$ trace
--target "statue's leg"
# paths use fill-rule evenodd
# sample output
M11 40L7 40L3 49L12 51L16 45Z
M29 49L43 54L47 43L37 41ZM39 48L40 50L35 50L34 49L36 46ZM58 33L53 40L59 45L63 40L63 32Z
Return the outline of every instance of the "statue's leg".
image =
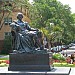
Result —
M31 52L33 47L32 48L31 42L31 38L27 35L21 35L19 39L20 40L20 44L18 48L18 50L25 52Z
M25 37L27 40L29 45L32 47L34 46L33 39L33 37L28 35Z
M26 46L27 47L31 48L32 46L32 42L31 38L27 35L28 36L24 36L20 39L22 39L22 41Z

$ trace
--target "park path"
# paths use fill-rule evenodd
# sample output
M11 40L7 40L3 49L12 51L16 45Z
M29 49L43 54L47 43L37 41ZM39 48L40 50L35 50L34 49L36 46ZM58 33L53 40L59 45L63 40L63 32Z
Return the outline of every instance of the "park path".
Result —
M9 58L9 55L0 55L0 58Z
M71 68L70 75L75 75L75 68Z

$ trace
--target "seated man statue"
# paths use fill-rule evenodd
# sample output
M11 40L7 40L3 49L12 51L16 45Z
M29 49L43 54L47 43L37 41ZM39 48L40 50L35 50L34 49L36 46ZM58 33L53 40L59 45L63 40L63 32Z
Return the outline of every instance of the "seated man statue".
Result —
M22 52L31 53L35 52L35 48L36 48L40 47L41 49L42 43L38 41L41 41L38 39L42 37L42 33L37 29L31 28L27 22L23 22L22 20L23 18L23 14L22 13L18 13L17 15L17 19L19 20L15 21L12 21L14 22L10 24L11 27L12 39L13 50L17 51L18 52ZM39 36L39 34L40 34L40 35Z

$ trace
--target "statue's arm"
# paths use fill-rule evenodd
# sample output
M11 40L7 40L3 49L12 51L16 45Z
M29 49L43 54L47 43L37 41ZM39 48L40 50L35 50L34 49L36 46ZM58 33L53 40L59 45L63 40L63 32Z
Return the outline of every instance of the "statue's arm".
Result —
M28 23L28 22L25 23L26 25L27 30L32 31L37 31L37 29L31 28L29 24Z
M19 25L14 22L13 21L10 25L11 29L11 31L18 32L22 29L21 28L20 25Z

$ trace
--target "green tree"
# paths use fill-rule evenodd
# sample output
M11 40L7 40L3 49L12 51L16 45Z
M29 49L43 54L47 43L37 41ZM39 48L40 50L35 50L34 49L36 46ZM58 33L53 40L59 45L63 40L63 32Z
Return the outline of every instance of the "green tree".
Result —
M4 23L3 20L4 18L9 16L11 12L12 8L12 1L10 2L9 0L9 4L7 1L0 1L0 2L4 4L0 4L0 10L1 14L0 15L0 31ZM8 12L7 16L5 16L6 10Z
M0 11L1 11L0 18L0 31L3 25L4 24L3 19L9 16L16 7L21 9L22 11L22 9L25 10L27 9L28 11L30 6L31 6L29 2L28 1L30 0L16 0L10 1L12 0L6 1L2 1L4 0L0 1L0 2L4 4L0 4L0 8L1 6ZM8 12L7 14L6 16L6 12ZM23 12L21 11L20 11L18 12Z
M26 10L26 8L29 12L28 15L29 13L28 17L32 20L31 21L30 25L33 27L38 28L43 31L43 32L48 39L53 41L57 40L57 38L62 40L64 43L68 43L72 41L73 41L74 37L75 39L74 31L75 33L74 27L75 29L75 18L74 13L72 16L69 5L64 5L60 2L56 0L32 0L34 1L33 4L30 4L28 1L30 0L13 0L14 5L13 7L9 6L6 6L6 2L4 0L4 6L0 6L2 7L0 9L2 10L7 10L11 13L12 10L16 7ZM0 24L2 28L3 23L1 23L2 20L5 12L3 11L3 14L0 15ZM51 26L50 25L51 23L55 24ZM9 3L12 4L12 2ZM9 13L8 15L10 15Z
M56 0L34 0L34 3L31 8L32 8L30 13L30 17L32 21L32 25L35 27L37 27L41 29L45 29L46 32L47 29L48 34L46 35L49 39L50 36L51 38L55 36L56 34L60 34L56 36L58 37L59 35L63 36L58 38L61 39L63 42L68 43L70 42L69 41L70 41L72 41L69 39L73 39L71 38L75 36L73 36L74 31L72 30L73 26L73 21L74 23L73 19L74 20L71 14L70 8L69 5L64 5L60 2ZM50 23L54 23L54 26L53 29L51 25L50 27ZM43 33L46 34L45 32ZM56 37L55 39L57 39ZM65 40L69 40L68 41Z

